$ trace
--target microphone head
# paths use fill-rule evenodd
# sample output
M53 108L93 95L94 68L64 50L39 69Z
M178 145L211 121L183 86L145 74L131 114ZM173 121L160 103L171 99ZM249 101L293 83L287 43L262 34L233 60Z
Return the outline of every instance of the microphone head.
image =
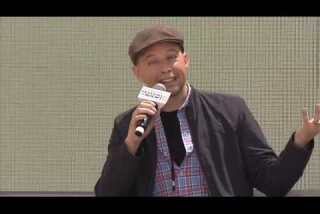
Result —
M155 84L152 88L163 91L166 91L166 89L165 85L161 83L156 83L158 84Z

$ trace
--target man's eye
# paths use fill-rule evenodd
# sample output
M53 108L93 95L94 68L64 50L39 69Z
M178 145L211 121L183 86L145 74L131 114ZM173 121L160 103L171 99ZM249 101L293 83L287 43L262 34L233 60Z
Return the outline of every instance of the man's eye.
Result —
M148 65L155 65L159 63L159 60L152 60L148 62Z

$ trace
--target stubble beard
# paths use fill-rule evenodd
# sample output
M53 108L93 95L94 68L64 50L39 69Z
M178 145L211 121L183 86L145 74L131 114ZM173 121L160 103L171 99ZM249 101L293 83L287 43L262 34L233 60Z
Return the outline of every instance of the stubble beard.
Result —
M180 97L178 96L183 96L184 95L183 91L188 89L187 88L186 81L183 86L179 87L178 90L177 90L174 92L172 92L170 97L173 98Z

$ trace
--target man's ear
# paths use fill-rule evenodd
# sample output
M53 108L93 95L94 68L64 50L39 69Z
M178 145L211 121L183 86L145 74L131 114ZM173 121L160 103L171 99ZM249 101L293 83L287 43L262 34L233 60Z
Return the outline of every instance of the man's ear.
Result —
M137 66L135 65L132 66L132 71L135 77L138 81L140 81L139 70Z
M184 58L183 56L186 68L189 68L190 60L189 56L185 51L183 54Z

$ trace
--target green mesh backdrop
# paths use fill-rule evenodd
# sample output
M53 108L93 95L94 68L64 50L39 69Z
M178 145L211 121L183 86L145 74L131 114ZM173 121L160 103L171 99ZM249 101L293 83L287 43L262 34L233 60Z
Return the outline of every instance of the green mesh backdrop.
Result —
M240 95L246 99L248 105L259 122L270 144L278 154L283 149L292 132L301 125L300 110L304 107L313 112L315 103L320 102L319 83L319 66L320 18L311 17L163 17L38 17L0 17L0 191L92 191L100 173L107 154L107 145L115 116L135 104L140 85L133 77L127 50L128 45L135 32L154 23L163 23L172 25L183 31L186 39L186 50L191 57L191 66L189 72L189 80L194 86L203 89ZM320 189L320 163L319 138L316 138L315 149L304 175L293 189L301 190Z

